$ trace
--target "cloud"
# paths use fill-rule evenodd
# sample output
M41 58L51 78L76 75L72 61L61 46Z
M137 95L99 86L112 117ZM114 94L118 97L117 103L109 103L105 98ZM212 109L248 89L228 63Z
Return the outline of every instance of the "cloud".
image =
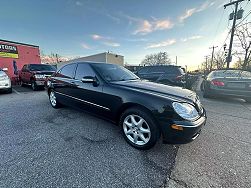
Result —
M119 47L120 45L120 44L115 42L107 41L108 42L103 42L104 45L112 47Z
M174 25L174 23L173 23L169 20L158 20L154 22L155 28L153 29L158 30L171 29Z
M200 35L196 35L194 36L193 36L186 38L181 39L182 42L186 42L190 40L194 40L203 38L204 37Z
M85 43L83 43L81 44L82 48L87 49L91 49L89 45Z
M153 28L152 29L152 24L147 20L143 20L142 22L141 20L140 26L139 24L138 29L136 29L133 33L134 35L135 33L135 35L140 33L141 34L146 34L152 32Z
M104 14L109 18L116 22L118 25L121 21L119 18L112 15L108 13Z
M168 46L172 45L176 43L176 40L174 39L168 39L170 40L163 41L158 43L150 44L146 47L146 49L155 48L165 47Z
M190 17L195 13L201 12L214 5L215 3L216 2L211 2L207 1L205 2L198 7L193 8L189 9L186 10L179 18L179 22L183 22L188 18Z
M146 38L127 38L123 40L126 40L124 41L135 42L145 42L149 40Z
M182 22L186 19L190 17L196 12L196 8L194 8L186 10L184 14L179 17L179 21Z
M94 34L90 36L93 38L91 39L96 40L101 40L105 38L105 37L102 36L97 34Z
M78 1L77 0L75 4L78 6L82 6L84 4L82 2Z
M98 41L102 41L102 45L103 44L107 46L115 47L119 47L120 45L119 43L112 41L112 38L110 37L100 35L96 34L92 34L91 37L92 39Z
M168 19L162 19L164 20L158 19L154 19L153 21L145 20L137 20L138 24L138 28L133 32L134 35L141 34L141 35L145 35L152 32L160 30L164 30L173 28L174 24L174 23L170 22L172 21Z

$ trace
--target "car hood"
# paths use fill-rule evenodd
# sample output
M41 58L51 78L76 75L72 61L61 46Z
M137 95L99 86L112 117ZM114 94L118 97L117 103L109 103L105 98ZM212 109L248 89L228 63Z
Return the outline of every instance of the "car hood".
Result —
M191 102L195 102L196 100L197 95L193 91L183 88L174 86L170 86L156 83L145 80L133 80L131 81L123 81L113 82L113 84L117 85L142 92L160 96L162 97L166 97L172 100L183 100Z

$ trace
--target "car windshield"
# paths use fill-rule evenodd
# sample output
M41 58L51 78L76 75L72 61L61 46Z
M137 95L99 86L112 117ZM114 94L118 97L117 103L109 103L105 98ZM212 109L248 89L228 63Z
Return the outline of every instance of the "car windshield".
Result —
M107 81L109 82L120 81L133 80L140 79L135 74L123 67L117 65L111 64L100 64L96 63L98 64L92 64L92 65L97 72Z
M45 65L39 64L37 65L30 65L29 67L31 71L55 71L56 69L56 68L50 65Z

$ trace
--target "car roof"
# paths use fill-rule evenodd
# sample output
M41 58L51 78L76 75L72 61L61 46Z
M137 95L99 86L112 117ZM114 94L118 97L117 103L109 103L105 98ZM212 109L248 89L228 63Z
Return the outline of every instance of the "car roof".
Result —
M151 65L147 66L142 66L142 68L147 67L174 67L181 68L181 66L171 65Z
M28 65L44 65L51 66L53 65L47 64L25 64Z

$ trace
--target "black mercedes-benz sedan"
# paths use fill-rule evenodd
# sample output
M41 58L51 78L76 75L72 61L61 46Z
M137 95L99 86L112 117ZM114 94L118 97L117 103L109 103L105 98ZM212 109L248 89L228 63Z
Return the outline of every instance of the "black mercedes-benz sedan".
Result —
M121 127L124 138L129 144L138 149L148 149L154 146L158 139L162 136L165 143L181 144L189 142L195 139L200 134L202 126L206 123L206 113L199 100L198 96L192 91L178 87L174 87L151 82L139 79L136 75L123 67L113 64L84 62L82 63L74 63L65 65L53 75L47 79L46 86L50 103L53 108L57 108L63 105L72 106L79 109L90 112L94 114L112 121Z
M212 71L203 81L201 87L202 92L203 90L203 96L206 98L222 96L236 97L245 99L247 102L251 102L251 72L240 70L218 70L216 71Z

